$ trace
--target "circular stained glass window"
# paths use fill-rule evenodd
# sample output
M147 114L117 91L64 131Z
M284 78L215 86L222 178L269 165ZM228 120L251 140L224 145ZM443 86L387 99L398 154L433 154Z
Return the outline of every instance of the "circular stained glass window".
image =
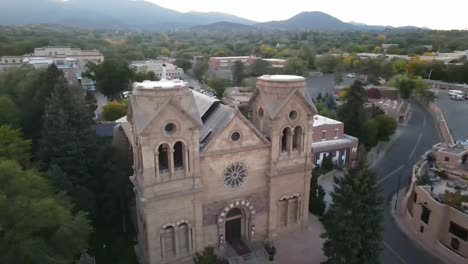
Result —
M247 170L246 166L242 163L233 163L224 170L224 182L225 186L232 189L236 188L240 186L245 182L247 175Z

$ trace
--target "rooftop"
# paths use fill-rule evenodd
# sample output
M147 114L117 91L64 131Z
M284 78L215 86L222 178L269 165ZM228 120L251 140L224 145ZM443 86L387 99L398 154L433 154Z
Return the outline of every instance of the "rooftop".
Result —
M264 75L258 78L260 80L271 81L288 82L301 81L305 81L305 78L301 76L291 75Z
M459 155L463 153L468 151L468 147L463 145L464 144L455 144L450 146L449 146L440 150L440 151L452 154Z
M185 82L181 80L169 80L151 81L145 80L147 81L139 82L135 82L133 85L134 88L143 89L156 89L160 88L167 89L175 88L184 87L188 85L187 82Z
M319 115L315 115L314 117L313 126L315 127L327 124L341 124L342 122L336 120L323 116Z

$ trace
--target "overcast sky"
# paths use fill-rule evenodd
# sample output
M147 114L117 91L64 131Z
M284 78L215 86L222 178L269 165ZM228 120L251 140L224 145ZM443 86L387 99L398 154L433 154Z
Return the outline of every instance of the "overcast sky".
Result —
M275 20L283 20L303 11L321 11L329 14L345 22L355 21L372 25L380 25L403 26L409 25L421 27L429 27L435 29L468 29L468 0L446 0L442 1L428 0L389 0L385 1L373 0L264 0L146 0L162 6L182 12L193 11L200 11L205 12L212 11L228 13L260 22Z

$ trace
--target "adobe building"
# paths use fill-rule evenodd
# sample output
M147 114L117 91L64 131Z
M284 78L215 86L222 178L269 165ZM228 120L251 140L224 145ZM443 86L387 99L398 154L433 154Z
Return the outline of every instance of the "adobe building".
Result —
M409 228L418 239L431 246L430 250L443 255L447 262L454 263L467 263L468 259L468 164L467 160L468 154L468 147L461 144L448 145L440 143L433 146L429 160L421 161L415 165L411 184L403 202L404 216Z
M142 263L176 263L191 262L195 252L199 252L208 246L214 246L218 252L231 259L255 250L255 245L280 235L307 228L310 178L313 167L311 150L314 116L317 112L312 102L305 94L305 78L297 76L274 75L258 77L256 90L248 102L252 117L250 121L236 108L228 107L217 100L190 89L186 82L175 80L135 83L131 96L127 124L123 123L116 128L116 132L121 131L127 136L133 152L134 174L131 178L135 190L138 233L138 249Z

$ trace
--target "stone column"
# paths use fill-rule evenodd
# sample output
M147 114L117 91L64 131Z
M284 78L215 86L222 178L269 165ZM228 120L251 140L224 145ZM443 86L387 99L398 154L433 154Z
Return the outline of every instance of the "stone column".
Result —
M170 179L174 179L175 176L174 171L174 151L171 147L168 151L169 169L170 175Z
M291 212L291 207L292 209L291 202L292 204L292 199L288 199L287 202L287 211L286 209L287 213L286 222L286 226L289 226L290 222L289 223L289 219Z
M189 174L189 152L187 146L186 149L184 153L184 164L185 176L186 178Z
M292 151L292 145L294 133L295 132L291 131L287 141L288 154L291 155Z

